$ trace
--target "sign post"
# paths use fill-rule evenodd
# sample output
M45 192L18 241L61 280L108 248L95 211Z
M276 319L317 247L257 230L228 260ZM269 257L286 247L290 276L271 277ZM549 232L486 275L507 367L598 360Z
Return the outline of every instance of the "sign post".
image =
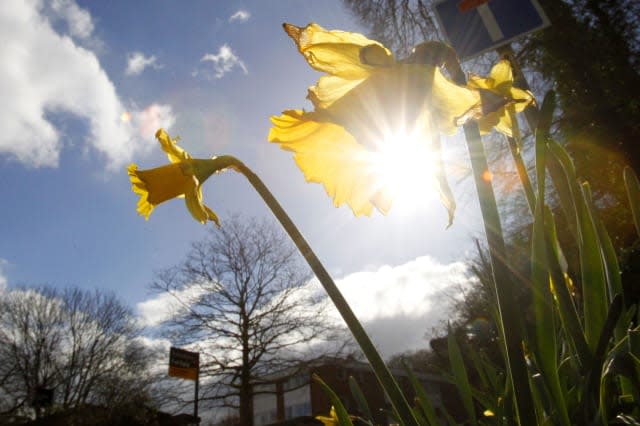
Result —
M198 417L198 406L199 384L199 353L187 351L179 348L171 347L170 350L168 375L172 377L176 377L195 381L194 415L195 422L199 422Z
M458 55L460 59L464 61L487 51L492 50L509 43L519 37L543 28L549 25L549 20L542 9L537 0L440 0L434 4L434 11L440 27L447 39Z

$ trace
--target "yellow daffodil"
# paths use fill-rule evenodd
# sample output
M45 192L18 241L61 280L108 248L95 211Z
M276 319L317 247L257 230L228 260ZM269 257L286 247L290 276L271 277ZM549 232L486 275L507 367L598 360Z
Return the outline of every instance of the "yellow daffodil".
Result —
M335 408L332 406L330 410L329 416L316 416L315 418L320 421L326 426L339 426L339 422L337 414Z
M171 139L164 129L159 129L155 135L170 160L170 164L149 170L138 170L137 164L131 164L128 169L133 192L140 195L137 208L138 213L148 219L156 205L176 197L185 198L186 205L193 218L203 224L210 220L219 225L219 220L215 213L203 203L201 185L210 176L229 167L225 157L221 157L209 159L194 159L185 151L177 145L178 139Z
M390 136L399 133L412 134L421 140L430 141L430 132L453 133L466 120L483 114L480 91L456 85L447 79L436 65L409 60L397 61L383 45L358 34L339 31L328 31L313 22L304 28L284 23L284 28L308 63L315 69L325 73L308 91L308 98L314 106L314 111L288 110L271 119L273 124L269 134L269 140L294 153L294 159L308 181L322 184L336 206L346 203L356 215L370 215L374 206L384 214L390 209L393 193L378 176L380 148Z
M534 97L530 91L519 89L513 86L513 72L509 61L505 60L501 60L491 70L489 77L485 78L474 75L469 76L468 87L475 89L482 89L490 91L505 98L507 103L477 119L481 134L489 133L493 127L498 131L510 137L514 135L513 131L514 127L515 113L521 112L528 106L535 103Z

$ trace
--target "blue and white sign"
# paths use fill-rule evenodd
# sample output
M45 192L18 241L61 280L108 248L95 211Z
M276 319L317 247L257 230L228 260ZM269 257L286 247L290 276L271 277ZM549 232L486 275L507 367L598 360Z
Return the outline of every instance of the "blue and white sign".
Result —
M442 0L434 3L434 10L441 29L451 45L456 51L461 60L465 60L508 43L521 36L543 28L549 25L549 20L542 9L537 0Z

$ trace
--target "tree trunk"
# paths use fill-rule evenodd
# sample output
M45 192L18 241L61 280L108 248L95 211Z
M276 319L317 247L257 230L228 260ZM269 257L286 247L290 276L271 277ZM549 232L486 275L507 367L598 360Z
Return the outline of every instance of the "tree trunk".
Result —
M240 426L253 426L253 407L252 400L251 377L251 369L249 365L249 353L250 349L249 344L249 320L246 315L243 308L241 309L242 321L242 362L240 379L239 402L239 408Z

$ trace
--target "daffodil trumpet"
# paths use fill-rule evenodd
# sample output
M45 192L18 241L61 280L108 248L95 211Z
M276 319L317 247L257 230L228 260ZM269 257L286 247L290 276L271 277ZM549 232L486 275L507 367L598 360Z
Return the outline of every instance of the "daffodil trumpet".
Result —
M204 181L214 174L231 167L234 162L232 157L228 156L214 157L210 159L194 159L185 151L177 145L178 139L171 139L164 129L159 129L156 133L156 137L169 159L170 164L147 170L138 170L137 164L131 164L128 169L133 192L140 195L137 207L138 213L148 219L151 213L157 205L174 198L184 198L187 208L195 220L203 224L210 220L219 226L219 220L216 214L207 206L203 203L201 186Z
M374 345L333 280L295 225L267 187L255 173L235 157L226 155L207 159L192 159L188 153L178 146L178 138L173 139L162 128L155 134L171 164L148 170L138 170L135 164L130 165L128 170L134 193L140 195L137 212L147 219L156 205L174 198L184 196L189 211L198 222L205 223L210 220L219 225L217 215L202 202L201 184L212 175L225 170L230 169L242 174L258 193L288 234L322 285L371 365L378 379L393 405L407 426L418 426L417 422L406 399ZM191 204L187 197L193 198Z

